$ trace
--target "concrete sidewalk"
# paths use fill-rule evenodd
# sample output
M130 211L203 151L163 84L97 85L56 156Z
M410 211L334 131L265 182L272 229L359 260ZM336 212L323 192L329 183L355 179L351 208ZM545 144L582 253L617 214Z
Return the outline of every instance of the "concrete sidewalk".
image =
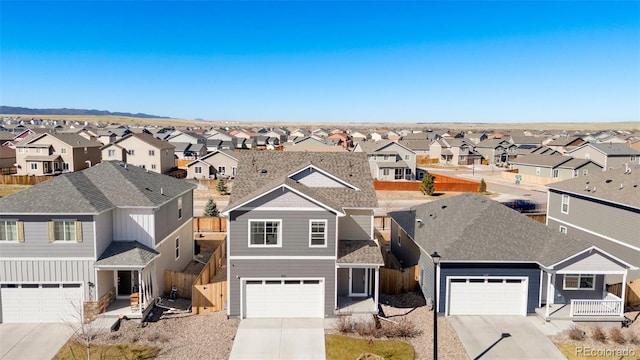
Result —
M44 324L34 323L11 323L7 324L0 324L0 360L28 360L51 359L67 341L72 334L72 330L68 324L48 323Z
M265 359L325 359L324 319L306 318L278 319L243 319L237 331L230 357L231 360L249 359L254 360Z

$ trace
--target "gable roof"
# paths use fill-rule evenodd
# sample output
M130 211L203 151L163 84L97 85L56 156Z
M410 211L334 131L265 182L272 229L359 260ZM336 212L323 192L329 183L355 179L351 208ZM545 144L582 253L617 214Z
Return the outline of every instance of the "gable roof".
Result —
M350 208L373 208L377 206L377 200L366 155L362 153L304 152L248 152L240 155L238 169L228 207L224 210L227 212L278 187L284 186L335 209ZM329 174L340 181L351 185L356 188L324 187L308 187L288 177L310 166Z
M477 144L476 145L477 148L495 148L504 143L504 145L508 147L513 146L517 146L503 139L493 138L489 138L491 139L486 139L482 141Z
M99 164L79 172L61 174L53 179L34 186L0 199L0 214L96 214L115 207L158 207L195 188L196 186L188 182L152 172L148 172L144 169L134 166L127 166L116 161L104 161Z
M551 191L563 192L574 194L578 196L622 205L635 208L640 210L640 167L636 166L631 168L630 174L625 174L625 167L604 171L591 172L585 177L576 178L546 185Z
M33 142L47 136L50 136L55 138L74 148L93 147L101 147L104 145L99 142L86 139L86 138L74 133L43 133L39 134L36 134L31 137L25 138L18 146L25 144L25 147L29 143Z
M571 136L567 137L559 137L551 141L546 144L548 146L566 146L578 140L582 140L583 139L579 136Z
M161 149L167 149L176 148L173 144L155 137L152 135L144 133L131 133L115 142L115 144L119 144L124 141L128 139L133 138L138 139L156 148Z
M236 153L234 151L226 150L216 150L216 151L206 154L206 155L195 160L186 165L188 167L199 162L203 162L207 159L217 154L221 154L226 156L234 160L238 161L238 157ZM206 165L211 165L208 163L206 163Z
M623 143L601 143L597 144L591 143L585 143L577 148L570 151L567 153L572 153L580 150L586 147L590 147L608 156L625 155L640 155L639 151L635 150Z
M591 163L601 168L602 168L602 166L588 159L572 158L571 159L571 160L564 163L557 167L560 167L558 168L576 169L580 168L590 163Z
M571 160L572 160L572 157L557 155L533 154L529 154L517 158L511 161L511 164L537 166L554 168Z
M466 193L460 195L419 205L410 209L392 212L388 215L428 254L438 251L444 261L455 261L536 262L546 266L550 266L592 246L586 242L569 237L497 202L472 193ZM422 220L422 225L418 224L417 219Z

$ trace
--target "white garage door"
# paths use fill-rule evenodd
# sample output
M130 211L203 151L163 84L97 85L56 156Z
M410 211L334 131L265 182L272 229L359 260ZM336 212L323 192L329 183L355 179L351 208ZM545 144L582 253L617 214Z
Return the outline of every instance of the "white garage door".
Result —
M77 322L80 316L77 312L82 311L82 288L80 284L2 284L0 288L0 302L2 310L2 322L7 323L48 322Z
M481 277L483 278L448 278L449 293L448 314L451 315L526 315L527 283L527 278L521 278Z
M300 280L289 279L285 280L246 280L244 283L244 318L271 318L294 317L324 317L324 290L323 280L317 279L310 279Z

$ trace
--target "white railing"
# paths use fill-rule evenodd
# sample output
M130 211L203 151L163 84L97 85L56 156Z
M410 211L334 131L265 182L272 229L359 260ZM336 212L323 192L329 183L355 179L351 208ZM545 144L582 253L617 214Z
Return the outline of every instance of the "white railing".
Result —
M570 316L623 316L623 301L618 297L608 292L604 300L580 300L572 299L571 302Z

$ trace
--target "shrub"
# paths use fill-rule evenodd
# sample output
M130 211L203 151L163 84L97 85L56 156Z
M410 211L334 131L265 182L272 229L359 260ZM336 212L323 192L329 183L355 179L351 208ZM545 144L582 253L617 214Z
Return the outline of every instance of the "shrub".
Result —
M586 335L584 331L579 327L575 325L569 329L568 334L569 338L572 340L582 341L584 340Z
M351 333L354 331L354 324L350 317L351 316L339 316L336 321L334 326L336 331L337 331L342 334L346 334Z
M479 185L479 191L481 194L485 194L486 192L487 186L485 181L484 178L482 178Z
M601 327L599 326L593 326L591 330L591 338L596 341L603 342L603 343L607 341L607 337L605 333Z
M625 337L621 330L618 328L611 328L609 332L609 339L618 344L623 344L626 342Z
M433 177L427 172L425 172L423 179L420 186L420 190L423 194L431 196L434 192L435 191L434 184L434 177Z
M394 325L395 329L395 336L402 337L414 337L419 335L420 331L416 325L411 321L405 318L401 318L397 325Z
M372 337L377 338L381 336L382 335L382 331L376 327L375 322L371 321L367 321L365 322L361 322L357 324L356 323L355 330L358 335L362 336L363 337Z

